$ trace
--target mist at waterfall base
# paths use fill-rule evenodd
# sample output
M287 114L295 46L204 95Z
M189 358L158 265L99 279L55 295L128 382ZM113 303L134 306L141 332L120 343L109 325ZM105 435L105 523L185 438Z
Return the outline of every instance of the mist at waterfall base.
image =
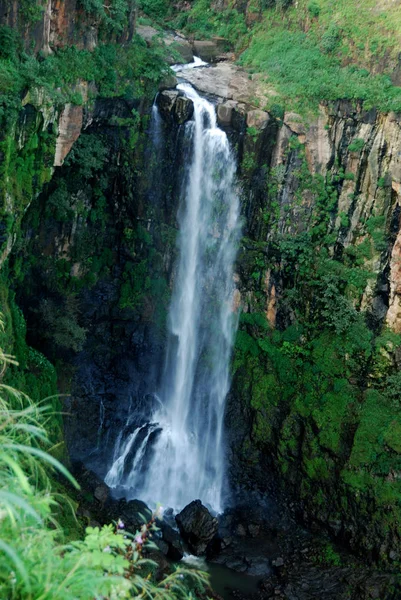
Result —
M217 126L215 107L187 84L181 84L176 87L194 103L194 119L184 124L184 146L187 150L178 217L179 230L178 239L179 256L175 274L168 323L169 330L164 372L148 420L133 429L135 414L128 414L126 427L117 436L113 459L105 478L106 484L130 498L139 498L151 506L157 503L179 510L194 499L198 499L218 513L224 508L225 468L225 452L223 422L226 398L230 383L229 365L237 320L233 302L233 268L240 231L239 222L239 203L235 185L236 164L226 134ZM150 131L156 146L163 145L161 119L154 105Z

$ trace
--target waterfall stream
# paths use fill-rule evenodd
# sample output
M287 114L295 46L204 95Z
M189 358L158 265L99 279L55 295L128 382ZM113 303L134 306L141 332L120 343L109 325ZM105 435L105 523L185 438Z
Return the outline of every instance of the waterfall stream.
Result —
M225 457L223 423L226 398L230 383L229 365L237 320L233 299L234 286L233 268L240 231L239 222L239 202L235 186L236 163L226 134L217 126L215 108L188 84L181 84L177 87L194 103L194 119L185 124L186 169L183 180L179 212L178 262L169 314L169 337L162 385L157 394L159 402L147 424L127 433L124 440L119 436L112 464L104 480L109 486L126 488L128 496L139 498L151 504L158 502L178 510L197 497L217 511L223 508Z

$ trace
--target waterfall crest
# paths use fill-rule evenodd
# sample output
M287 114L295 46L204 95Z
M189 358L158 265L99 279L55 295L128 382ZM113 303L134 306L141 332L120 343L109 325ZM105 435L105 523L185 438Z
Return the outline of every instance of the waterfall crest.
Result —
M179 84L178 89L194 102L194 120L184 124L188 152L178 217L179 225L179 258L169 314L169 337L164 374L158 396L160 400L148 424L130 433L119 447L105 480L112 487L124 486L132 496L150 503L160 502L178 510L197 497L217 511L223 508L224 469L225 461L223 426L225 403L230 383L229 365L237 319L233 303L233 268L240 231L239 222L239 202L235 186L236 165L226 134L217 127L215 108L188 84Z

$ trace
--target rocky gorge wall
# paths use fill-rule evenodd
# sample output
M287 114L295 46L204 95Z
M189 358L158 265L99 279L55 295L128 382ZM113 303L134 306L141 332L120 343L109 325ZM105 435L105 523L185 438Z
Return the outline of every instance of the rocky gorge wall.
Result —
M0 5L0 23L8 26L19 31L26 47L29 51L42 52L46 55L58 49L74 45L80 49L94 50L106 32L103 14L85 10L85 4L77 0L44 0L40 2L31 2L24 0L1 0ZM128 9L123 22L117 26L114 35L114 41L121 43L129 42L133 37L135 26L135 5L132 0L128 5Z
M321 528L371 558L395 563L400 552L400 444L398 352L400 321L400 194L399 117L395 114L384 115L344 101L319 107L318 115L287 114L279 107L269 113L259 108L272 91L231 64L219 63L215 68L185 74L185 79L216 100L219 123L227 130L238 155L244 232L238 259L236 300L243 309L233 360L233 387L226 412L233 480L269 491L278 481L286 495L297 499L296 514L311 527ZM91 87L82 82L78 89L83 102L54 105L38 88L25 95L15 120L2 141L3 261L10 257L1 297L9 332L23 326L9 283L27 319L27 341L57 364L58 390L73 394L67 401L67 437L73 461L88 457L89 465L101 473L130 404L148 409L164 352L165 318L175 253L177 175L182 167L177 155L181 126L191 115L191 106L174 91L163 92L158 99L163 118L165 155L148 155L150 98L131 100L124 97L93 99ZM36 21L35 48L44 51L79 40L83 48L95 48L98 36L72 1L68 13L50 1L50 21ZM55 372L31 356L23 370L45 376L49 388L55 390ZM0 16L11 26L18 26L18 3L0 5ZM15 332L7 349L18 354ZM32 29L26 28L26 39L31 39ZM80 22L88 34L80 35Z
M219 64L213 69L180 73L202 92L215 97L220 125L227 128L239 156L244 235L238 258L236 302L240 302L243 310L233 361L234 383L228 405L226 425L230 440L232 480L276 494L278 486L295 499L294 511L309 527L326 530L335 538L372 559L396 564L400 547L399 513L400 503L399 470L400 466L399 365L400 312L399 307L400 156L399 152L400 118L396 113L382 114L345 101L321 105L316 115L261 111L257 106L270 92L257 79L228 64ZM164 105L183 114L171 93L166 93Z
M399 406L399 341L400 321L399 303L400 157L399 152L400 118L395 114L382 115L345 102L320 106L318 116L309 118L291 113L272 115L246 104L244 96L238 98L238 86L234 86L218 109L222 123L227 117L238 132L245 235L238 259L238 287L243 311L234 358L234 384L227 412L227 427L231 434L234 481L240 472L246 485L272 489L272 482L280 481L284 490L292 490L298 516L311 527L322 528L369 558L393 562L398 560L400 544L399 527L400 490L399 486L400 448L397 441L400 428ZM248 432L237 426L247 421Z

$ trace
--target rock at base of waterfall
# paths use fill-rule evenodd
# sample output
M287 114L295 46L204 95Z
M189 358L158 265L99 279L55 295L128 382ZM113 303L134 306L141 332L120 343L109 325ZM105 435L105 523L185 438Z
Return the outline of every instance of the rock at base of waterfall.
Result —
M218 528L218 520L212 516L206 507L202 505L201 500L195 500L185 507L176 517L176 521L182 536L192 553L198 556L206 553L206 548L216 535Z
M161 533L161 539L162 545L158 544L163 553L169 558L174 561L178 561L182 559L184 555L184 551L183 544L180 534L174 529L164 521L157 520L156 524L159 529Z
M120 519L124 525L124 529L130 533L135 534L145 523L149 522L152 517L152 512L145 503L139 500L131 500L127 502L124 498L110 505L110 513L111 520L117 521Z

